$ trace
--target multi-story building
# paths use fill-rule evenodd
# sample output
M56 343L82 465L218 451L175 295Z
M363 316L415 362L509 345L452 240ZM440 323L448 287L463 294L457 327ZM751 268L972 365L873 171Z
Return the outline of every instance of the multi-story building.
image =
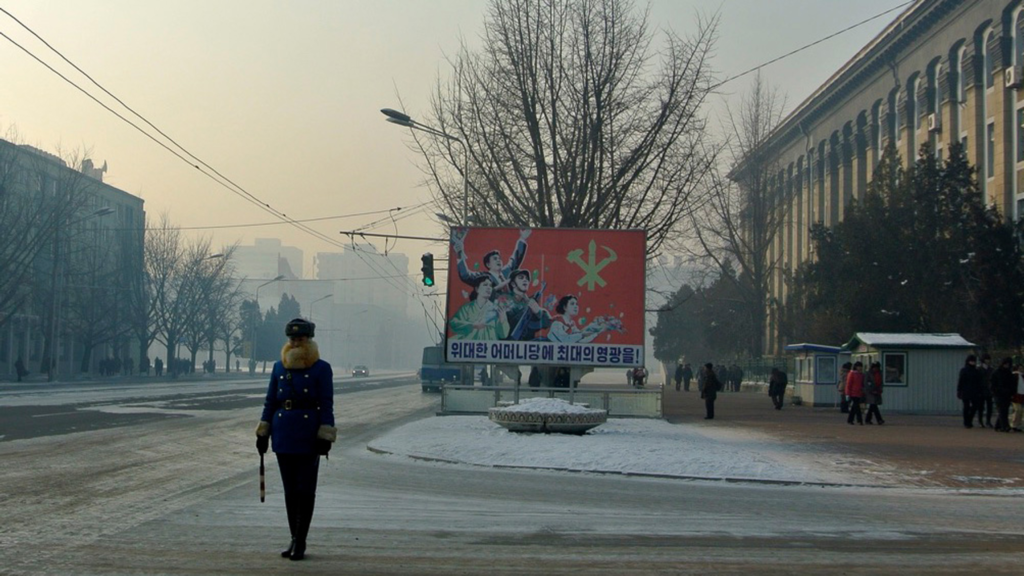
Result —
M780 263L770 284L771 302L785 303L788 289L785 278L810 257L809 228L815 223L834 225L842 220L845 206L855 198L862 198L884 148L893 141L905 165L915 159L922 144L928 143L940 158L951 142L962 142L972 163L977 167L979 183L989 202L999 207L1007 219L1024 217L1024 28L1024 2L1018 0L917 0L782 121L765 145L780 163L773 184L788 213L768 255ZM770 310L766 330L767 353L776 353L782 348L778 336L778 306Z
M35 148L0 140L0 205L4 206L0 220L6 234L0 256L0 275L20 278L18 287L0 283L0 376L14 375L17 359L33 374L47 372L46 364L60 378L95 369L101 358L115 357L138 364L138 346L132 346L132 323L137 320L127 291L143 283L144 200L103 182L106 164L97 169L88 158L71 167L60 157ZM32 255L28 265L18 261L18 252ZM30 270L23 276L21 268Z
M303 253L301 249L290 246L285 246L280 239L272 238L256 238L253 245L238 245L232 255L232 264L234 268L234 272L238 277L253 281L274 278L278 275L282 275L286 278L293 279L303 278Z

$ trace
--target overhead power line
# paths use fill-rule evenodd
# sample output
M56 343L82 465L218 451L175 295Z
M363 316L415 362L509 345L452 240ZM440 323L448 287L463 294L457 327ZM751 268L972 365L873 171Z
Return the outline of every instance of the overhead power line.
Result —
M843 29L768 61L733 76L729 77L715 85L711 86L710 90L714 90L725 84L754 72L774 63L782 60L812 47L884 16L914 3L915 0L910 0L892 8L849 26Z

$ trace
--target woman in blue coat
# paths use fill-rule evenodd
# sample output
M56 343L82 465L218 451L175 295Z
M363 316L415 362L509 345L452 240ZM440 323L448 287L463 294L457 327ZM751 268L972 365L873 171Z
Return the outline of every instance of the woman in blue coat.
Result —
M261 418L256 431L258 452L264 454L270 443L279 463L292 543L280 554L293 560L304 559L307 537L315 502L319 457L328 453L337 435L333 410L333 373L330 364L320 359L317 345L313 340L315 325L298 317L286 325L287 342L281 351L281 361L275 362Z

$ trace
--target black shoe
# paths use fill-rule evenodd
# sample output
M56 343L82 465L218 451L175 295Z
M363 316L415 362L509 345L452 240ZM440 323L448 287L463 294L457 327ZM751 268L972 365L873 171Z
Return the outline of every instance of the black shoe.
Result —
M296 542L293 550L290 556L290 560L295 561L304 559L304 554L306 547L305 542L298 541L300 542Z
M704 419L706 420L713 419L713 417L711 416L706 416Z
M865 423L869 425L873 425L875 423L869 420L865 422Z
M295 547L296 543L294 537L290 543L287 549L281 552L281 556L287 558L291 556Z
M884 425L884 420L879 420L878 423L880 425Z
M967 429L969 429L973 428L973 426L972 424L966 424L963 426Z

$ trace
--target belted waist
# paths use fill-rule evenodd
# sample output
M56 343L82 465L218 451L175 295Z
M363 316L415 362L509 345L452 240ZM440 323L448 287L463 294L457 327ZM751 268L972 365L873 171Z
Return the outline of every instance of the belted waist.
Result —
M279 407L285 410L293 410L297 409L302 410L319 409L319 404L314 400L306 400L302 399L296 400L289 399L282 402Z

